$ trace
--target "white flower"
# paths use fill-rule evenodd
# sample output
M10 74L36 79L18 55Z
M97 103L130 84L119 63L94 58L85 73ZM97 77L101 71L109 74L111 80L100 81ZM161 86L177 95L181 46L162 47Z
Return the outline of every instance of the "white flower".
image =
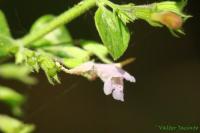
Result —
M108 95L112 94L113 98L117 100L124 101L124 97L123 88L124 90L123 80L125 79L131 82L135 82L136 81L135 78L128 73L122 69L118 67L114 64L100 64L92 62L87 62L73 69L69 70L71 74L75 74L82 75L88 74L92 77L95 78L97 75L104 83L104 92L107 96Z

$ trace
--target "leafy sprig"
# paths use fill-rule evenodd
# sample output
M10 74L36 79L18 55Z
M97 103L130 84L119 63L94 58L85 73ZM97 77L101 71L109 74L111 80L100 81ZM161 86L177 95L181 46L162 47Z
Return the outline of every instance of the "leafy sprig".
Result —
M83 0L78 4L58 16L50 15L45 15L39 18L32 26L28 34L21 38L13 38L4 13L0 10L0 75L2 78L19 80L27 84L32 84L36 83L36 79L29 74L32 72L39 72L40 69L44 71L48 79L51 84L60 83L58 74L61 70L69 74L83 75L88 78L92 79L98 75L104 83L104 92L107 95L112 93L115 99L123 101L123 79L135 82L135 78L120 68L124 63L115 63L109 58L108 54L110 54L114 60L118 59L124 54L128 47L131 35L128 28L128 23L133 23L137 20L143 20L147 22L152 26L157 27L167 27L174 36L178 36L178 33L184 34L182 27L184 22L191 16L184 13L183 10L187 3L187 0L180 0L179 2L171 1L158 2L146 5L136 5L132 3L122 5L116 4L108 0ZM96 5L98 8L94 17L95 24L100 37L102 41L102 44L91 40L84 40L80 39L77 44L68 30L64 25L70 22L84 13ZM8 87L0 86L0 100L10 105L12 110L15 115L19 115L21 111L20 108L26 98ZM18 120L4 115L0 115L0 130L8 133L12 132L21 133L26 133L31 132L34 128L34 126L26 124ZM96 59L106 64L93 63ZM13 123L13 125L8 125L9 121ZM130 63L130 59L124 64Z
M166 1L157 3L153 3L148 5L136 5L133 3L122 5L115 4L107 0L101 0L97 1L99 9L96 11L95 18L95 23L100 36L103 43L107 48L115 61L117 59L123 55L127 48L129 43L130 38L130 34L127 25L127 23L133 22L140 19L145 21L147 22L152 26L157 27L161 27L166 26L174 36L178 37L177 33L184 34L182 27L183 23L189 18L192 16L188 15L187 16L184 12L183 14L183 9L186 5L187 4L187 0L181 0L180 2L170 1Z
M108 0L85 0L57 17L53 15L46 15L39 18L32 26L28 35L25 35L23 38L17 39L12 38L10 31L3 12L0 12L0 17L2 29L0 32L0 60L4 61L5 58L15 57L15 63L19 65L19 69L23 64L24 70L24 74L20 77L26 77L27 81L23 82L33 82L33 79L27 76L31 71L37 72L41 69L44 71L48 79L51 84L60 83L58 76L58 72L62 70L55 64L59 63L63 65L66 69L75 67L93 59L94 55L105 63L112 63L108 56L109 52L115 61L121 57L128 47L129 41L131 36L127 26L127 24L136 20L141 19L147 21L150 25L159 27L166 26L172 31L182 32L181 28L184 21L191 16L182 13L183 9L187 2L187 0L181 0L181 2L166 1L147 5L136 5L132 3L124 5L115 4ZM104 45L97 42L84 40L79 42L79 45L76 45L69 32L63 25L70 22L72 20L82 14L95 5L99 6L95 14L95 24ZM8 78L14 78L20 80L19 76L11 77ZM6 71L5 67L2 67L2 71ZM13 66L11 70L15 70ZM2 73L3 77L6 75Z

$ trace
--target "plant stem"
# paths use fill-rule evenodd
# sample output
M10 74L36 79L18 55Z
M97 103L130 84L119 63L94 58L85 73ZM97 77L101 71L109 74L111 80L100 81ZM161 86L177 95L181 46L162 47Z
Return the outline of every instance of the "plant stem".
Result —
M70 22L74 19L86 12L88 10L96 5L96 0L84 0L82 1L70 9L63 13L52 21L44 28L40 30L36 31L38 32L31 33L27 35L23 38L19 40L22 44L27 46L28 45L41 38L46 35L60 26L61 26Z

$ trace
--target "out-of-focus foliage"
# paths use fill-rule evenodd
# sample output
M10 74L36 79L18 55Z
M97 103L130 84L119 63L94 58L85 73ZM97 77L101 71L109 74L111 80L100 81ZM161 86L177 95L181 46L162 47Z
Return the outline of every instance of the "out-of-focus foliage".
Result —
M0 34L6 36L11 36L10 30L5 16L3 12L0 10Z
M22 104L24 103L25 99L23 95L22 95L10 88L2 86L0 86L0 102L3 102L7 104L11 107L13 114L18 115L18 116L22 114L21 107Z
M12 37L11 39L11 35L9 27L5 16L3 12L0 9L0 60L1 58L2 57L7 56L9 54L13 48L14 47L12 47L14 43Z
M12 54L16 52L18 48L15 44L17 43L11 38L11 36L10 29L9 29L5 16L1 10L0 13L0 61L4 61L12 56ZM35 79L29 76L30 72L31 72L29 68L27 66L11 64L12 63L8 64L1 64L0 67L0 77L8 79L14 79L19 80L25 83L31 84L35 83ZM8 87L2 86L0 84L0 102L2 102L6 104L10 107L13 114L13 115L17 116L21 116L23 113L21 107L22 105L25 101L25 97L21 94ZM8 117L10 116L0 114L0 132L9 133L30 133L34 130L34 126L32 125L25 124L22 122L14 118Z
M13 39L7 36L0 34L0 59L3 58L5 58L5 56L9 56L13 53L11 52L14 52L17 48Z
M30 76L30 74L32 71L33 70L29 67L24 65L18 65L10 63L8 64L4 64L0 65L0 77L8 79L13 79L18 80L24 83L28 84L32 84L36 83L36 79Z
M0 114L0 130L4 132L5 133L31 133L34 129L34 125L28 124L23 123L23 122L11 117L8 117L10 116Z
M66 26L60 26L60 27L53 31L48 34L39 40L35 42L32 44L30 45L33 47L39 47L43 46L56 45L62 43L68 44L72 43L72 38L69 32L65 27ZM41 29L45 29L45 26L51 21L55 19L55 16L51 15L47 15L40 17L32 26L30 31L31 33L32 34L33 34L39 30Z
M57 73L61 70L55 65L57 60L61 61L66 67L72 68L77 66L91 59L92 56L95 55L101 59L102 61L109 62L109 59L107 59L108 52L106 48L102 45L96 42L92 41L81 41L76 47L74 44L71 36L66 28L62 26L32 44L27 48L19 41L12 38L3 12L0 12L0 61L4 62L8 58L15 56L15 63L5 63L0 65L0 77L7 79L18 80L24 83L28 84L32 84L36 83L36 79L34 77L30 76L31 72L37 72L41 69L44 71L48 79L51 84L60 83ZM19 116L23 114L21 107L25 100L25 97L12 89L4 86L0 86L0 101L10 106L13 114ZM18 120L5 115L0 115L0 130L6 133L29 133L33 131L35 126L26 124ZM50 15L45 15L38 19L33 25L30 31L31 35L32 34L45 27L49 22L55 18L54 16Z

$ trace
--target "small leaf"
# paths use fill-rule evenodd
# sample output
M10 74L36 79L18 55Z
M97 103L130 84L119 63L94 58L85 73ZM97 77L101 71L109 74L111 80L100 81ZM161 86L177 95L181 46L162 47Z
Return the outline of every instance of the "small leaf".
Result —
M44 47L41 49L47 52L52 53L57 56L61 57L65 58L63 57L72 58L87 58L88 60L89 56L89 53L86 51L78 47L74 46L52 46L48 47Z
M80 65L85 62L87 62L82 59L76 58L64 58L63 61L64 65L70 68L73 68Z
M3 12L0 10L0 34L11 37L11 35L9 27L5 16Z
M87 51L75 46L53 46L49 47L43 47L42 49L47 52L50 53L54 54L55 57L55 55L62 58L63 60L64 65L70 68L72 68L81 64L89 60L90 58L90 53L88 52Z
M5 133L29 133L33 132L34 128L35 128L34 125L30 124L26 124L14 118L10 117L6 115L1 115L0 113L0 130L4 132Z
M105 63L113 63L107 58L108 52L108 51L106 47L101 44L97 42L91 41L81 41L80 44L83 48L84 49L91 53L92 54L96 55L99 59Z
M177 2L177 5L182 11L183 9L187 4L188 2L188 0L182 0L179 2Z
M113 13L104 7L99 7L95 14L95 23L100 36L104 44L108 49L109 52L115 60L119 58L126 50L127 49L130 37L130 34L127 27L125 25L119 18L114 11Z
M72 38L69 32L66 28L65 26L60 26L60 27L51 32L38 41L31 45L34 47L37 47L49 45L54 45L62 43L70 43L72 42ZM36 21L31 28L31 33L37 32L39 30L43 28L48 25L48 23L54 19L56 18L52 15L46 15L41 17L37 20Z
M7 87L1 86L0 87L0 101L1 101L7 104L11 107L14 114L17 115L21 115L22 112L20 108L23 103L24 103L25 99L25 97L12 89Z
M117 14L122 21L126 24L132 22L133 22L137 19L135 15L132 13L131 13L133 9L134 6L136 6L132 3L128 3L130 4L120 5L118 8L118 10L116 10Z

